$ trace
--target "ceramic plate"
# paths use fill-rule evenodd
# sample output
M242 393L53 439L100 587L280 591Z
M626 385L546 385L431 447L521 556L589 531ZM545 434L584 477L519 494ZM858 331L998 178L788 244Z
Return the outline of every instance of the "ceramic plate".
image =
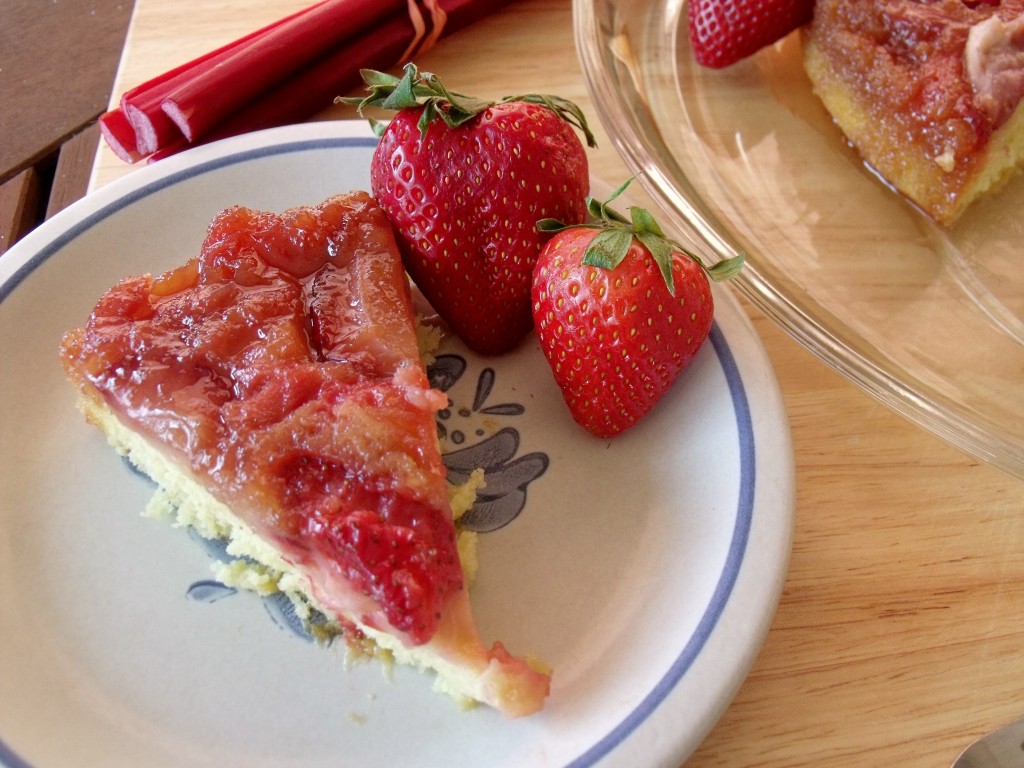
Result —
M576 0L574 7L578 47L597 111L621 154L679 231L687 233L711 262L742 249L749 257L737 285L757 306L829 364L893 408L982 459L1024 477L1024 271L1022 267L1024 176L968 211L953 228L942 229L883 184L853 153L813 93L802 67L799 34L732 67L713 71L695 64L689 45L684 0Z
M362 124L324 123L259 133L202 148L145 168L93 194L45 224L0 258L0 329L6 361L0 374L3 437L0 446L0 759L11 765L282 766L507 766L662 765L681 761L702 739L742 682L770 624L787 566L793 514L793 465L786 418L770 365L744 313L722 292L710 341L647 422L612 442L591 439L571 423L533 337L501 359L479 359L450 342L438 373L453 403L441 418L452 472L478 463L488 469L487 495L470 515L479 536L480 575L471 593L483 636L544 659L555 668L552 696L541 715L512 721L486 708L464 711L432 689L428 675L371 662L347 664L341 642L326 648L309 641L282 604L216 583L209 567L220 552L163 522L139 516L153 487L129 469L75 410L73 390L63 379L56 350L63 331L83 322L99 295L122 276L172 268L196 253L212 215L233 203L278 210L368 185L368 162L375 144Z

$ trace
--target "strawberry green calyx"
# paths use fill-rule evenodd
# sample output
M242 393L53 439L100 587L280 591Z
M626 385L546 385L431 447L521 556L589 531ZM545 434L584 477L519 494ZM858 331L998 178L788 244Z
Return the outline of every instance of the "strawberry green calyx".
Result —
M369 69L360 70L368 91L365 97L340 98L339 102L356 105L361 116L368 106L391 111L422 107L423 111L418 122L420 136L425 135L428 125L438 118L450 128L456 128L466 123L493 105L501 103L524 102L545 106L562 119L579 129L584 134L589 147L596 147L596 140L581 109L574 103L562 97L544 94L528 94L503 98L497 101L487 101L449 90L435 74L419 71L415 64L405 64L401 77ZM384 127L377 120L374 127Z
M625 258L634 238L640 241L655 261L671 295L676 295L672 267L673 254L679 252L695 262L712 280L723 281L732 278L741 270L745 257L742 253L708 267L701 258L667 236L649 211L637 206L630 206L630 217L625 217L609 205L624 192L633 179L629 179L612 192L608 199L602 202L590 196L586 201L591 220L580 225L566 225L554 219L542 219L536 223L541 232L554 233L569 229L595 229L599 231L585 250L583 264L613 270Z

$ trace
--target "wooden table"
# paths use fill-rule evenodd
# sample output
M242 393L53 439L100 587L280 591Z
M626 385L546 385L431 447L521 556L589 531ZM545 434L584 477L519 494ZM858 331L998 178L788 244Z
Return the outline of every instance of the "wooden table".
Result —
M942 768L972 739L1024 713L1024 483L975 460L906 421L830 370L752 308L750 313L772 360L791 420L797 475L796 531L790 571L773 626L746 683L687 766L888 766ZM594 114L574 50L570 0L522 0L448 39L417 61L464 91L495 97L528 89L561 94ZM300 0L234 0L223 5L193 0L138 0L115 93L301 5ZM596 126L600 148L590 154L594 172L609 181L625 178L626 170L600 126ZM97 160L91 184L94 189L132 171L103 149Z
M99 137L94 120L106 109L132 9L132 0L76 0L62 3L33 0L0 0L0 215L0 255L29 230L87 192L90 170Z

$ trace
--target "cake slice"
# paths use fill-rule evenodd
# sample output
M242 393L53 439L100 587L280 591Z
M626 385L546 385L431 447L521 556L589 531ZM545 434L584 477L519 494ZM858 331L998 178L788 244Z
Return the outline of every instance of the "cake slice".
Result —
M66 334L60 351L66 374L79 390L81 409L114 446L160 485L159 496L204 535L230 538L231 553L262 563L288 591L304 595L309 604L359 638L368 638L400 661L435 670L439 687L460 698L488 704L513 717L541 710L549 691L550 675L508 652L500 643L484 646L473 621L434 418L447 396L430 388L419 352L409 286L386 218L368 194L355 192L279 215L234 207L214 219L198 257L164 275L126 278L101 298L85 325Z
M974 201L1000 187L1017 172L1024 158L1024 0L884 0L875 3L858 0L816 0L813 21L805 32L805 68L818 96L860 156L888 182L941 224L951 224Z

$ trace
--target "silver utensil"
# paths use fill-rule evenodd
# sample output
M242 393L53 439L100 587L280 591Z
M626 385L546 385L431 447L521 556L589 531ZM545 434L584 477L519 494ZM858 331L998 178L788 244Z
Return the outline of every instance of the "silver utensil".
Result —
M1024 768L1024 717L988 734L970 744L954 761L951 768Z

